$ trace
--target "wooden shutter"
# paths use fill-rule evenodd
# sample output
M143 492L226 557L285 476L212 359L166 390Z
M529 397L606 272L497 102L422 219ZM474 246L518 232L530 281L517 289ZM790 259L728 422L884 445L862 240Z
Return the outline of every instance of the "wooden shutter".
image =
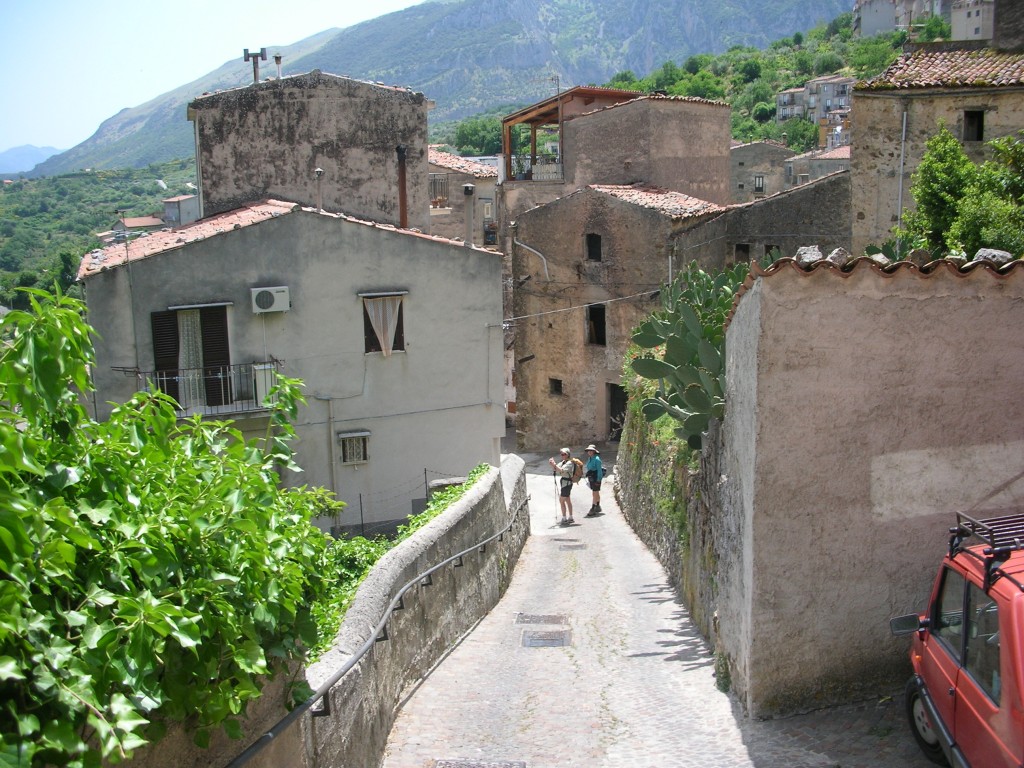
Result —
M207 405L214 406L224 405L233 402L233 382L231 373L226 306L200 307L200 315L203 355L204 379Z
M151 312L151 322L154 356L154 369L157 373L156 384L160 390L177 400L178 396L177 374L179 355L179 345L177 312L173 311Z

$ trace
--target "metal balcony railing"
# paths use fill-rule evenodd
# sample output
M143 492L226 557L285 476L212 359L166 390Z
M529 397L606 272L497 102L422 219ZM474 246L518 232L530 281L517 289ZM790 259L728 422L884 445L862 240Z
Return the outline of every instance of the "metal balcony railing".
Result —
M276 398L270 394L281 362L274 360L232 365L170 370L144 371L133 369L121 369L127 375L136 376L138 390L146 392L158 390L176 399L181 415L225 415L264 411Z
M560 159L557 154L539 154L534 158L528 155L512 155L512 168L515 179L536 181L551 180L559 181L563 180L563 171Z

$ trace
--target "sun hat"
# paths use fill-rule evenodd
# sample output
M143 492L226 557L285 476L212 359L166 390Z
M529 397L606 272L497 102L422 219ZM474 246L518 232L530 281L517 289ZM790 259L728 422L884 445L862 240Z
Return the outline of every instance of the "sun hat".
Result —
M570 452L569 448L563 448L560 450L560 454L569 455L571 455Z
M587 446L586 451L593 451L598 454L600 453L600 452L594 444L591 444Z

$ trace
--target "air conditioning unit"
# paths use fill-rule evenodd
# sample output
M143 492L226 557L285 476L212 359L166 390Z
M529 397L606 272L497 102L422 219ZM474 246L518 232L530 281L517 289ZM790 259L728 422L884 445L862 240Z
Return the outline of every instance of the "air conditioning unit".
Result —
M288 311L290 307L289 288L285 286L272 287L251 288L252 312L257 314Z

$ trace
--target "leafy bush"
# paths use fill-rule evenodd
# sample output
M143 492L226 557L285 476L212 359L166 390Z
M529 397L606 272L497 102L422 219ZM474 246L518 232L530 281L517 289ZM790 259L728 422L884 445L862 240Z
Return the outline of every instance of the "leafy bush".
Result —
M233 735L248 701L258 697L264 680L317 641L310 607L327 596L317 565L325 558L325 537L309 520L328 500L320 492L279 488L276 467L291 464L289 420L300 401L297 380L281 379L266 441L248 442L227 424L196 419L178 423L173 401L161 394L139 394L100 424L90 419L77 394L89 390L88 367L93 361L90 330L81 318L82 304L69 298L31 290L31 312L10 312L2 325L4 345L0 353L0 765L97 766L102 758L117 763L139 746L160 736L162 720L187 720L198 728L198 742L220 723Z

